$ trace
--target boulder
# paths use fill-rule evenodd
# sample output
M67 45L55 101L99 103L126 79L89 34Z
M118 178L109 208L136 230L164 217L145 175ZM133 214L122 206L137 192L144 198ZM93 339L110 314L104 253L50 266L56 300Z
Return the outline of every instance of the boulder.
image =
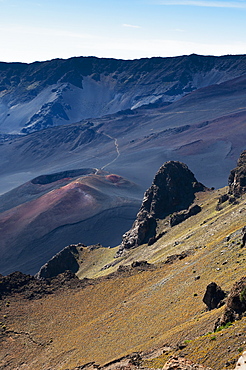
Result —
M226 304L224 312L219 320L216 321L215 325L215 329L228 323L242 318L243 315L246 311L246 277L242 277L239 281L234 284L227 298Z
M242 245L241 245L243 248L246 244L246 226L244 226L242 230Z
M170 220L170 226L172 227L182 222L190 217L199 213L203 209L198 205L194 205L190 207L188 208L190 209L178 212L177 212L171 215Z
M51 278L56 276L59 274L63 273L68 270L74 273L78 272L79 266L79 265L77 261L78 255L78 250L76 246L77 245L71 245L69 246L68 246L63 249L49 260L46 264L41 267L39 271L35 276L35 277L39 279L46 278Z
M163 263L168 264L173 264L175 261L184 259L185 258L192 254L192 250L185 250L187 251L183 251L179 254L176 254L168 256L167 257L166 261Z
M226 294L215 282L211 282L207 287L203 298L203 302L207 305L208 310L211 310L219 307L220 305L221 307L222 302L226 295Z

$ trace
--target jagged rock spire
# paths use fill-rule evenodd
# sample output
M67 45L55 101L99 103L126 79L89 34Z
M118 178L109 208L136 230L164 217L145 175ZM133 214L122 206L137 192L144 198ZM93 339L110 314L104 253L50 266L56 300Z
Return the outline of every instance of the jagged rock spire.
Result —
M195 192L206 190L205 186L198 182L193 174L184 163L176 161L170 161L163 164L157 172L150 188L145 192L142 204L135 221L131 229L123 235L123 239L117 255L118 256L122 254L123 250L132 248L145 243L156 234L156 218L163 218L172 213L178 211L188 208L195 198Z
M234 196L237 197L241 196L242 194L246 192L246 150L244 150L241 154L239 158L237 163L237 167L232 170L231 170L228 181L229 189L229 194Z

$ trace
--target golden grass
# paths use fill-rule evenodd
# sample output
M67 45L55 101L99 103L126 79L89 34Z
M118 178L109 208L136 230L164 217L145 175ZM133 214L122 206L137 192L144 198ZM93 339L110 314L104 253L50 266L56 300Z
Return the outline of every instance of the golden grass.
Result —
M229 234L234 233L245 225L245 198L237 205L224 204L221 211L215 211L219 192L199 193L197 203L202 205L203 209L201 213L174 227L151 247L143 246L129 252L118 264L129 264L134 260L146 260L157 263L156 268L143 271L137 271L132 274L122 273L110 278L99 278L94 285L78 290L67 290L33 301L24 300L20 297L11 297L9 308L5 301L1 301L0 322L4 315L8 316L5 320L7 329L0 351L0 368L4 365L6 369L22 368L27 369L64 370L93 361L102 365L112 360L136 351L147 351L167 344L174 347L185 340L191 340L182 352L189 358L218 370L224 368L226 361L234 359L240 346L244 346L242 336L234 336L238 333L244 333L246 323L244 319L222 332L212 334L217 338L212 340L210 335L206 335L209 331L213 331L214 323L224 308L207 312L202 300L206 287L211 281L215 281L224 289L229 290L234 282L245 275L245 267L246 250L240 246L241 234L235 234L228 243L224 238ZM83 249L79 258L83 261L79 273L80 277L94 277L106 274L118 268L117 266L101 271L101 267L105 264L114 261L115 250L109 249ZM193 255L169 265L160 262L165 260L168 255L180 252L187 249L193 249ZM160 367L171 353L149 360L151 367ZM165 226L165 220L160 222L160 228ZM228 346L233 347L228 352ZM194 280L199 275L200 279Z
M79 250L79 261L78 261L80 266L79 270L76 275L80 278L86 277L89 278L93 278L97 277L101 275L100 270L109 262L107 261L113 260L115 253L115 249L105 248L98 248L93 250L89 250L91 249L87 247L85 248L81 248L81 250Z

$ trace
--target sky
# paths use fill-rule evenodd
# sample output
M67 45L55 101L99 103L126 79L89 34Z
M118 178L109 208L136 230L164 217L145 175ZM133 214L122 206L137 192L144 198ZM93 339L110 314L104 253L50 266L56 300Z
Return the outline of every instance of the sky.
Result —
M0 61L9 62L23 62L28 63L59 58L68 58L76 56L91 56L122 59L134 59L157 56L166 57L191 54L212 55L246 54L246 0L119 0L0 0Z

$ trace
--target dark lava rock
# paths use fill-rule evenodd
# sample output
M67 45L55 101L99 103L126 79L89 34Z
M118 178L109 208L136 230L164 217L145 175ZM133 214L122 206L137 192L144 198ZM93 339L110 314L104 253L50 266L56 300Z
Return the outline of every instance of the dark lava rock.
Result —
M226 294L215 282L212 282L207 286L205 294L203 298L203 302L207 305L208 309L211 310L217 308L222 304L222 300L225 298Z
M16 271L18 272L14 272L9 275L5 276L0 275L0 298L3 296L11 294L14 292L18 292L23 290L23 287L27 286L27 285L35 280L34 276L24 274L20 272Z
M146 261L144 260L141 261L134 261L131 265L132 268L141 268L145 269L147 267L151 265Z
M218 200L218 205L217 203L216 210L219 211L220 211L221 207L220 206L228 200L229 200L230 203L232 201L230 200L234 197L230 197L229 194L224 194L220 196Z
M45 295L54 293L59 290L81 288L83 288L88 285L94 284L94 280L84 278L86 279L79 280L75 274L70 271L66 271L53 278L40 280L33 276L24 274L20 272L15 272L9 275L0 277L0 300L4 297L10 296L16 294L21 294L23 298L30 299L38 299Z
M176 161L168 161L157 172L150 188L145 193L141 207L137 215L137 217L131 229L123 235L123 239L116 257L120 256L124 250L136 247L147 242L156 235L157 218L163 218L172 213L187 209L188 209L194 200L196 192L206 190L206 187L197 181L193 174L184 163Z
M135 275L139 273L139 272L143 272L148 270L152 270L153 271L159 268L159 266L155 264L151 264L146 261L142 260L140 261L133 261L131 265L119 265L118 269L115 271L105 276L94 279L95 283L98 281L106 279L107 280L116 278L120 276L123 277L127 277Z
M236 320L241 319L242 315L246 312L246 277L242 277L239 281L234 284L227 298L225 310L221 318L217 321L215 325L215 329L230 322L232 322Z
M176 254L168 256L167 257L166 261L165 259L165 264L173 264L175 261L184 259L185 258L192 254L194 252L191 250L186 250L188 251L183 251L179 254Z
M169 214L178 211L188 208L195 198L195 192L196 192L205 190L205 186L198 182L192 173L185 164L177 161L168 161L158 171L154 178L152 186L146 191L140 211L143 209L156 218L163 218Z
M148 242L151 238L155 237L157 224L156 219L152 216L146 211L141 209L137 216L137 218L132 227L131 230L124 234L122 243L117 254L121 255L121 251L125 249L129 249L133 247L136 247L140 245Z
M89 250L91 251L102 248L102 244L98 243L93 245L88 246ZM83 246L85 246L84 244Z
M79 265L77 261L78 255L78 251L76 245L71 245L66 247L49 260L46 264L42 266L38 273L36 274L36 278L40 279L45 278L49 278L57 276L59 274L63 273L67 270L69 270L74 273L78 272L79 266Z
M156 242L158 240L164 235L166 234L166 231L164 231L152 237L148 240L148 246L150 246Z
M199 213L200 211L201 213L201 208L199 205L195 205L193 206L192 206L187 210L182 211L174 213L170 218L170 226L172 227L182 222L190 217Z
M239 158L237 163L237 167L233 169L230 173L228 181L229 189L229 194L236 197L237 198L239 197L246 192L246 150L244 150L241 154Z
M229 195L228 194L224 194L220 196L218 202L218 204L221 204L225 202L229 199Z
M243 248L246 244L246 226L244 226L242 230L242 245L241 245Z

